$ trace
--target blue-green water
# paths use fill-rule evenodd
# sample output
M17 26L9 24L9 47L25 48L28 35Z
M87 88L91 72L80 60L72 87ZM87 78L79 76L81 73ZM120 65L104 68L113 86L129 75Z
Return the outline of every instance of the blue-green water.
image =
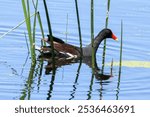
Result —
M83 63L79 72L78 72L79 63L64 66L57 68L55 78L53 78L51 74L47 75L44 67L48 64L44 62L42 70L41 65L38 60L35 69L31 67L30 55L28 58L28 50L24 33L27 33L25 24L24 24L1 39L0 40L0 99L39 99L66 100L70 99L74 100L83 99L90 99L94 100L100 99L104 100L109 99L118 100L125 99L150 99L150 72L149 74L150 67L138 66L134 67L134 63L132 67L128 65L122 67L122 72L120 80L118 78L118 66L113 66L113 77L105 81L101 81L92 76L92 71L90 67ZM149 48L150 42L149 38L150 30L150 26L149 22L150 18L150 1L146 0L145 1L135 0L116 0L111 2L109 17L109 24L108 26L120 39L121 20L123 20L124 33L123 34L123 61L142 61L150 62L150 52ZM58 37L66 41L66 33L67 16L68 14L67 41L68 43L79 46L79 41L75 7L74 0L67 1L61 0L52 0L47 2L52 26L53 34ZM19 0L12 1L2 0L0 3L0 36L15 26L24 19L21 1ZM78 0L83 43L83 46L90 43L90 1L82 0ZM105 27L105 22L107 2L106 0L95 0L94 21L95 21L94 30L96 36L99 31ZM107 46L106 63L110 63L112 59L117 63L119 60L120 42L116 42L108 39ZM41 14L45 35L48 31L47 26L44 9L42 1L39 1L39 6L38 8ZM97 54L97 62L99 67L101 68L102 52L103 43L99 48ZM41 35L39 27L37 25L36 41L36 45L40 46ZM106 66L104 72L106 75L110 74L110 66Z

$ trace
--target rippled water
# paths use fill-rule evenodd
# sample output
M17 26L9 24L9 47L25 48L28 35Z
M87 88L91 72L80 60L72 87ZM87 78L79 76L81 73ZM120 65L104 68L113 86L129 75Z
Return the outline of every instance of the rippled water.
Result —
M145 64L140 64L140 61L148 64L150 60L150 52L149 48L150 42L149 38L150 30L149 22L150 18L150 1L146 0L145 1L137 0L116 0L111 2L111 6L109 18L109 26L120 39L120 32L121 20L123 20L124 33L123 36L123 61L127 61L127 63L123 64L121 78L118 78L118 70L119 68L116 64L113 68L113 77L107 80L100 81L94 75L93 77L91 68L83 63L80 70L78 72L79 63L64 66L57 69L55 77L50 74L49 75L45 74L46 61L42 64L38 61L35 67L31 67L31 61L28 52L24 32L27 33L25 24L21 26L1 39L0 40L0 99L51 99L56 100L63 99L67 100L90 99L139 99L150 99L150 72L149 74L150 66L145 68ZM68 1L60 0L47 1L49 8L53 32L54 35L63 39L66 40L65 31L66 33L67 16L68 14L68 37L67 42L79 46L77 23L76 18L75 5L73 0ZM19 0L12 1L2 0L0 3L0 36L15 26L24 19L21 1ZM90 1L82 0L78 0L81 24L83 41L84 46L90 42ZM105 25L105 21L107 1L105 0L95 0L95 36ZM117 63L119 60L119 51L120 43L109 40L107 42L107 48L106 63L110 63L112 59ZM41 14L45 32L48 32L44 10L42 1L39 1L39 10ZM97 53L97 62L99 67L101 68L102 54L102 43ZM36 45L40 45L41 35L39 27L37 26ZM109 75L110 73L110 67L108 64L105 68L104 74ZM131 66L129 61L133 61Z

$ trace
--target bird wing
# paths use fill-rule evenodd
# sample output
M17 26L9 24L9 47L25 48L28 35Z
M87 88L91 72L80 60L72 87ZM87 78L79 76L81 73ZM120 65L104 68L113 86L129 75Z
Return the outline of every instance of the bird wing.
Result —
M53 36L53 41L60 43L66 43L61 39ZM49 42L50 40L50 35L47 35L48 39Z

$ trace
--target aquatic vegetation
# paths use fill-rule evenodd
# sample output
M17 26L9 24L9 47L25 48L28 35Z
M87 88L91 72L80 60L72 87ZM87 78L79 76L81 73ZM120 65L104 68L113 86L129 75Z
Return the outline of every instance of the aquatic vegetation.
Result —
M94 63L95 65L95 61L94 48L94 0L91 0L91 39L92 53L92 66L93 70L95 66Z
M23 21L15 27L8 32L3 35L1 36L3 36L14 30L25 22L26 24L28 35L30 45L29 43L29 45L32 63L33 65L36 61L35 46L36 41L35 38L36 33L37 19L41 30L42 38L44 38L44 30L42 25L42 21L40 16L40 12L38 10L38 0L34 1L32 0L32 2L28 0L22 0L22 5L24 13L25 20ZM95 66L95 57L94 38L94 0L91 0L90 13L90 17L91 39L91 45L90 43L92 50L90 51L91 53L92 67L94 70ZM48 9L47 5L46 0L43 0L43 2L45 10L47 22L49 37L48 37L50 42L51 50L51 54L53 66L53 69L55 69L55 59L54 55L55 53L53 41L54 39L52 32L52 30L49 13L48 14ZM81 59L82 57L83 52L82 47L82 39L81 30L79 13L78 4L77 0L75 0L75 4L77 20L79 36L80 45ZM106 40L104 40L103 54L102 57L102 69L101 73L103 74L105 65L106 47ZM108 27L108 23L110 7L110 0L108 0L107 3L106 21L105 25L106 29ZM34 12L31 16L31 10L30 12L31 7L30 3L32 3L33 4ZM120 67L121 65L122 53L122 49L120 46ZM46 45L45 41L41 40L41 47L47 46ZM68 13L67 15L67 24L68 22ZM113 66L113 62L111 66L112 68ZM66 29L67 31L67 27L66 25ZM33 18L33 19L30 18L34 17ZM121 69L121 68L122 67L118 68ZM67 39L67 34L66 37ZM121 34L122 36L122 33ZM122 45L122 42L121 43Z
M54 52L54 48L53 41L52 30L50 20L47 6L46 1L47 0L43 0L44 4L45 11L47 20L48 28L49 33L50 41L52 52L53 68L53 74L56 74L54 73L55 71L55 65Z
M80 48L81 54L82 52L82 37L81 32L80 19L79 15L78 4L77 0L75 0L75 4L77 17L78 29L79 34Z
M30 7L29 0L25 1L26 0L22 0L22 4L24 13L24 18L25 16L26 21L25 21L28 33L28 35L30 43L30 50L32 63L33 65L36 61L35 48L35 34L36 20L36 16L34 16L34 20L33 29L32 31L31 23L30 14L31 16L30 11ZM37 3L36 6L37 8ZM35 12L36 14L36 9ZM37 0L36 2L38 2Z
M103 52L102 57L102 73L103 73L105 65L105 61L106 51L106 40L104 40ZM108 26L109 15L110 7L110 0L108 0L107 3L107 8L106 15L105 24L105 28L109 27Z
M123 42L123 21L121 21L121 36L120 49L120 57L119 70L119 77L121 75L121 71L122 63L122 54Z

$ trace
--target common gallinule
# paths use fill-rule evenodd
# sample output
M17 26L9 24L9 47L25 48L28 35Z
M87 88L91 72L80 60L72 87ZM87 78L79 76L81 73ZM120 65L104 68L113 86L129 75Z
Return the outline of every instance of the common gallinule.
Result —
M77 58L81 57L81 52L80 48L76 46L69 44L66 43L62 40L58 38L54 37L53 36L54 52L56 56L57 56L69 58ZM95 37L94 42L94 53L96 54L98 48L100 44L103 40L107 38L111 38L115 40L118 40L116 36L114 35L110 29L105 28L105 30L104 28L101 32L100 30L99 34ZM92 56L92 49L91 44L88 45L82 48L83 52L83 54L82 54L84 57L88 56ZM51 47L49 46L43 46L40 50L42 53L47 54L51 54ZM48 43L50 44L50 38L48 35L48 38L44 38L43 40Z

